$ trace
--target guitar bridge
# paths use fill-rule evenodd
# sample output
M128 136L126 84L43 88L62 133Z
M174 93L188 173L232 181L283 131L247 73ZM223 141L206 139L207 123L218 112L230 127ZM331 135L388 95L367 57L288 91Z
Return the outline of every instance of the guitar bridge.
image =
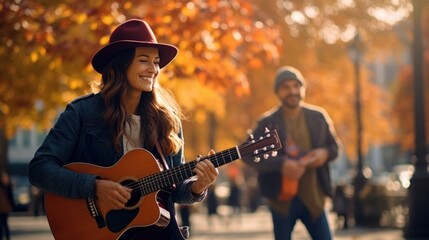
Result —
M95 220L98 227L98 228L102 228L106 226L106 222L104 221L103 217L100 213L100 211L99 211L95 201L94 198L90 197L89 196L86 200L86 204L90 213L92 218Z

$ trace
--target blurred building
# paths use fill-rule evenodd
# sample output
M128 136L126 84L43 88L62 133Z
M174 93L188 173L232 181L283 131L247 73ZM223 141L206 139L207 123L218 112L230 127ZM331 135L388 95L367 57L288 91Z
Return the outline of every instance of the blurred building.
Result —
M365 68L370 71L371 81L386 91L390 91L393 85L398 79L398 73L403 66L412 65L412 43L409 34L412 28L409 20L405 20L396 24L393 30L403 47L402 53L399 48L394 51L386 52L381 53L370 62L364 63ZM365 157L365 164L371 169L374 176L376 176L385 172L391 172L394 168L397 165L410 163L410 153L402 151L399 143L397 144L385 144L371 145Z
M22 129L18 129L14 137L9 141L8 152L8 169L12 180L13 192L16 207L16 211L28 211L32 201L32 189L27 176L28 164L34 155L35 152L42 142L46 134L33 128L28 130Z
M27 176L27 165L34 155L35 152L42 142L46 134L43 132L37 131L35 128L30 130L18 129L15 135L9 142L8 154L8 158L9 170L11 175Z

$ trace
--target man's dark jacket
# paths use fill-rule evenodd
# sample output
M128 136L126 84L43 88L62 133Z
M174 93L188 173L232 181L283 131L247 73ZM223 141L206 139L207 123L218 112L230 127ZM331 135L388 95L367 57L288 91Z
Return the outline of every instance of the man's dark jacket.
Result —
M328 149L328 161L323 165L317 169L317 174L320 185L326 196L332 197L332 189L329 164L332 160L336 159L338 155L339 143L331 120L327 113L321 108L307 104L305 104L302 109L304 113L310 136L312 149L322 147ZM271 157L266 160L261 160L258 164L251 159L243 160L248 164L254 167L258 173L258 180L261 193L264 197L271 199L276 199L281 189L282 176L281 171L285 155L283 149L279 149L277 157ZM264 114L258 122L253 134L255 136L263 136L266 127L271 130L276 129L280 138L282 146L285 147L287 133L286 132L287 127L282 108L278 107Z

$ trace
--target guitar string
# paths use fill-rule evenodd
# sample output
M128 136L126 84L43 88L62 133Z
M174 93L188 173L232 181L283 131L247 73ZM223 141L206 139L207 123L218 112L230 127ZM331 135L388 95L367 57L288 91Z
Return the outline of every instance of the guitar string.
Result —
M200 159L202 160L205 159L209 159L213 164L218 166L222 165L219 160L223 160L224 164L227 163L225 160L231 161L239 158L238 157L227 159L224 157L228 155L232 156L231 155L232 150L237 150L232 148L222 152L221 154L209 156L205 158ZM154 180L158 180L158 183L164 183L168 185L171 184L171 180L173 180L173 184L175 182L179 182L181 179L174 180L174 176L178 176L178 173L182 173L181 169L177 168L162 176L161 175L157 178ZM185 175L185 177L189 177L189 175L195 175L192 170L193 170L196 164L196 161L195 161L191 164L184 166L184 168L188 168L187 171L188 175Z
M184 180L182 173L184 173L185 177L189 177L193 174L192 170L195 166L198 160L194 160L194 161L187 163L176 168L175 168L145 177L146 178L139 179L139 183L136 185L142 185L143 181L145 179L147 183L154 182L160 184L160 183L165 182L172 179L176 182L180 181L179 179L175 180L173 176L177 176L177 173L180 173L181 176ZM143 184L147 187L144 192L149 193L161 188L161 186L155 186L152 184ZM126 186L129 187L134 188L136 184L130 184ZM216 156L215 155L211 161L214 161L212 160L218 161ZM224 158L225 153L222 152L222 154L217 154L220 155Z
M182 173L187 171L187 175L184 177L190 177L195 175L192 170L195 166L198 160L194 160L178 167L173 169L168 170L163 172L159 172L144 178L139 179L138 184L132 183L126 186L135 189L136 185L140 190L140 195L146 195L150 193L161 189L167 186L180 181L180 179L175 180L174 177L179 175L176 173L180 173L182 181L187 178L183 178ZM229 161L238 159L240 157L239 153L235 147L234 147L211 156L207 156L202 159L210 159L214 164L213 160L219 163L218 156L224 160L224 164L228 162L225 161L225 156L229 155L230 159ZM239 146L240 149L248 144L243 144ZM236 156L232 157L231 153L235 153ZM145 179L147 184L142 184ZM149 184L153 182L158 185ZM217 166L223 165L222 163ZM165 185L159 185L163 183Z
M152 187L152 188L148 189L152 192L162 188L163 187L170 185L176 182L178 182L183 179L176 178L174 177L178 177L179 173L183 177L182 173L185 173L185 178L196 174L191 171L194 169L197 162L198 161L195 161L191 163L186 165L182 165L183 167L174 169L161 175L156 175L151 179L153 184L149 184L152 182L148 182L148 185ZM212 161L216 161L215 165L220 163L219 159L221 159L225 160L225 154L220 154L221 157L216 156L210 157L206 157Z
M134 190L139 189L141 190L136 193L140 192L141 195L145 195L154 192L174 183L195 175L192 170L193 170L198 162L198 160L193 160L193 161L186 163L175 168L160 172L138 179L138 181L123 185ZM220 153L202 158L200 160L208 159L214 164L219 166L227 163L225 157L229 156L230 160L229 161L236 160L239 155L235 148L231 148L220 152ZM223 164L219 164L219 159L223 160ZM236 150L236 153L232 154L232 150ZM175 176L178 177L179 173L181 178L174 178ZM182 173L184 173L185 178L183 177ZM233 154L237 157L232 157ZM132 193L137 194L133 191Z
M132 196L137 194L143 196L161 189L168 186L186 179L187 178L196 175L192 170L194 169L198 161L197 159L174 168L159 172L153 174L139 179L137 182L133 182L124 186L130 187L133 191L132 191ZM239 150L246 146L255 144L255 142L251 143L248 142L240 145L237 150L237 146L233 147L212 155L199 159L199 160L209 159L216 167L226 164L225 157L229 155L229 159L228 162L238 159L240 157ZM223 159L224 163L220 165L218 158ZM182 173L185 173L185 178L183 177ZM178 173L179 173L181 178L178 178ZM133 190L139 189L141 191L135 191ZM173 178L176 176L177 180ZM232 154L232 153L234 153L234 158Z

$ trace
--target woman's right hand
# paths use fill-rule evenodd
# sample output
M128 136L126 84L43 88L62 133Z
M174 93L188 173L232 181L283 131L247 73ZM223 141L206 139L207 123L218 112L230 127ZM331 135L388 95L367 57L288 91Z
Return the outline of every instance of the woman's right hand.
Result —
M125 205L131 197L131 191L133 190L124 186L119 183L109 180L97 179L95 183L96 187L96 195L99 203L105 206L109 209L121 209L125 207Z

